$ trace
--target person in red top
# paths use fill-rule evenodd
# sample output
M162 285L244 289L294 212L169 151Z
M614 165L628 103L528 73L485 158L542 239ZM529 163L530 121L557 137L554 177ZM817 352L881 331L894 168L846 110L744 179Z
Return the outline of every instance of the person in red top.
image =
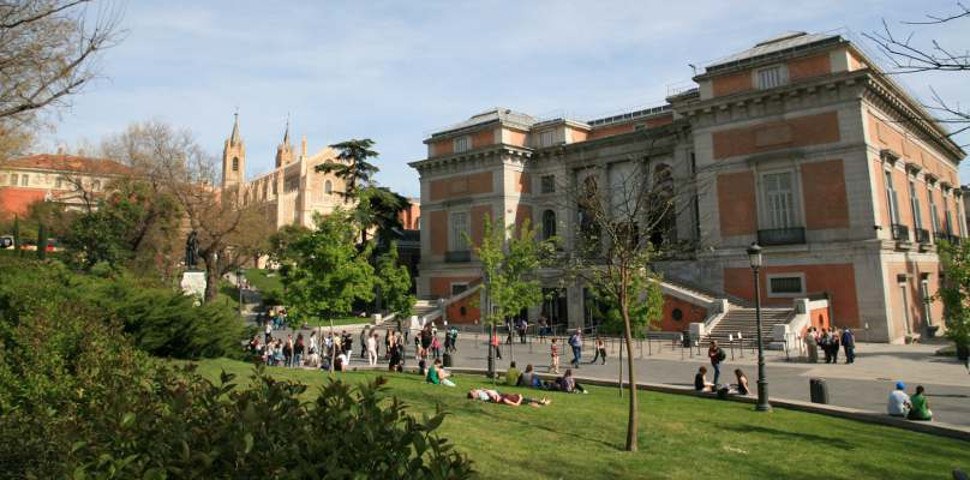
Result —
M493 332L490 341L490 348L494 348L495 356L497 359L502 359L499 338L497 333Z

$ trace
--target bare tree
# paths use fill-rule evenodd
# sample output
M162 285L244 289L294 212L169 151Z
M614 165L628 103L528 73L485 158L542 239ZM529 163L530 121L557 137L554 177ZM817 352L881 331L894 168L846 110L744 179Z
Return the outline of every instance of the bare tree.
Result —
M897 32L883 19L883 30L862 34L876 44L879 49L889 60L891 69L890 74L908 74L928 72L936 72L963 73L970 72L970 51L967 46L954 47L932 38L928 44L916 42L916 30L903 34ZM959 104L944 99L936 90L931 88L931 102L923 106L936 115L937 122L951 126L951 137L970 130L970 111ZM965 3L957 3L955 11L944 15L927 14L923 20L900 22L915 29L921 29L959 23L966 28L970 28L970 10Z

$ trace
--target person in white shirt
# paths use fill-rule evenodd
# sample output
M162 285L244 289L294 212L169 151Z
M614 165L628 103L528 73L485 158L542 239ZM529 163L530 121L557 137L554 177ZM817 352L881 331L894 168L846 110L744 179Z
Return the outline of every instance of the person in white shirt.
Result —
M369 365L373 367L377 365L377 361L378 357L377 352L377 338L378 334L374 333L373 335L369 335L366 340L366 348L368 357Z
M908 411L911 407L910 399L908 395L905 391L905 385L902 381L898 381L895 385L896 389L889 394L887 409L889 415L896 417L906 417Z

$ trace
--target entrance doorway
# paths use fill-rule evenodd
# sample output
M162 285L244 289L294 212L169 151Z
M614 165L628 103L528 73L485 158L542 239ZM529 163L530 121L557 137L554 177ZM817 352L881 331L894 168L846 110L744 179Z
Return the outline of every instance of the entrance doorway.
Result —
M548 326L556 332L564 331L568 325L568 303L565 289L559 288L543 288L543 293L544 299L542 304L541 313L548 323Z

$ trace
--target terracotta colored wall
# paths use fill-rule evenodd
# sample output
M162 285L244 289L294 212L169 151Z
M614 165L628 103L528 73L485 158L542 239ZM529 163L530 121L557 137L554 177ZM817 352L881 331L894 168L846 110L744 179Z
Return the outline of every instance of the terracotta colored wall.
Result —
M646 126L649 128L653 128L673 123L673 115L663 116L651 119L646 122Z
M791 82L828 74L831 73L831 63L829 53L827 52L822 54L795 60L788 63L789 77Z
M515 225L517 230L521 228L525 220L528 219L530 224L532 228L536 228L535 222L533 218L533 208L528 205L518 205L516 210Z
M901 338L905 333L903 299L897 276L901 274L907 274L907 304L909 315L909 320L912 333L917 334L921 333L925 323L922 299L920 291L920 273L931 273L931 294L936 293L933 289L938 272L934 268L930 270L921 270L920 265L912 262L904 263L890 263L886 265L886 283L889 287L889 300L892 330L892 336ZM938 325L942 324L942 306L937 307L931 303L931 307L934 323ZM933 263L931 268L937 266Z
M762 298L765 303L771 305L791 305L792 298L767 297L767 274L784 273L804 273L807 294L811 294L825 292L829 293L834 317L831 322L837 326L857 327L860 325L857 294L855 284L853 264L823 264L811 265L770 266L760 271ZM727 293L741 298L754 300L752 274L750 268L724 268L724 288Z
M429 222L431 251L434 254L443 254L447 251L448 245L448 223L447 212L442 209L437 211L433 211L428 214L430 218Z
M493 176L492 172L481 172L479 173L451 177L435 180L430 182L430 199L433 201L476 194L491 193L493 190Z
M843 161L838 159L827 161L802 164L801 169L804 204L812 207L805 209L806 217L806 229L846 228L850 226L849 221Z
M480 245L482 241L484 232L484 223L486 214L492 218L492 209L490 205L480 205L471 207L470 216L470 236L474 245Z
M810 317L811 325L819 329L825 328L826 329L831 328L831 321L828 308L819 308L810 310ZM804 336L804 331L800 333ZM804 329L807 330L808 326Z
M754 178L752 171L744 171L735 173L722 174L718 176L717 185L721 235L726 236L753 234L757 228L757 220Z
M571 140L573 143L585 141L588 138L589 134L587 131L579 129L569 128L568 131L570 132Z
M676 332L680 332L689 328L689 324L693 322L703 322L708 313L706 308L698 306L678 298L672 296L664 295L663 317L657 326L661 331ZM676 321L672 318L674 309L680 309L683 315L682 321Z
M521 172L514 172L513 175L515 186L515 190L517 193L528 194L532 194L532 178L530 174Z
M893 182L893 186L896 191L899 219L900 224L909 226L912 230L912 207L908 190L908 178L906 172L894 168L892 172Z
M902 156L904 160L914 162L922 166L926 173L930 173L956 186L957 182L956 167L950 162L941 158L904 135L903 130L898 123L885 121L870 113L867 115L868 131L868 142L878 148L887 148L894 151Z
M45 194L45 190L40 189L9 187L2 187L0 190L0 215L9 217L15 215L23 215L27 213L30 204L39 201L43 201Z
M712 79L712 85L713 97L721 96L753 89L751 70L744 71Z
M861 59L852 52L848 52L849 56L849 60L848 64L849 66L849 70L852 71L858 70L866 67L865 63L863 63Z
M836 111L813 115L794 118L784 121L721 131L713 133L714 159L721 159L738 155L753 154L777 149L813 145L836 142L840 140L838 116Z
M495 144L495 129L487 129L473 133L471 137L471 147L476 149Z
M518 146L525 146L527 139L527 133L515 130L506 130L506 139L508 144Z
M429 282L430 292L434 297L447 298L451 296L451 283L471 282L480 277L476 276L444 276L440 277L430 277Z
M450 324L480 324L481 312L478 306L480 295L476 294L472 294L467 297L452 303L447 308L447 319ZM463 316L462 312L462 307L465 311Z
M630 132L634 131L635 127L634 123L627 123L625 124L605 126L600 128L594 128L590 133L588 138L591 140Z
M431 143L431 151L432 156L439 156L446 155L450 154L454 152L453 147L453 139L449 139L437 141Z

